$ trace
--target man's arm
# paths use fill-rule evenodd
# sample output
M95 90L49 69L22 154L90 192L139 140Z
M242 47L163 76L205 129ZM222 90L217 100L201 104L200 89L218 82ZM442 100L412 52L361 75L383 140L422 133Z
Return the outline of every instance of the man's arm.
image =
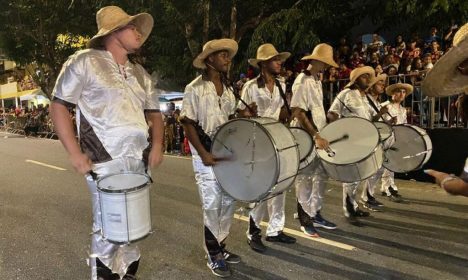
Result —
M197 132L195 126L194 126L196 122L186 117L184 117L180 120L183 126L185 134L192 145L196 150L201 158L204 165L209 166L214 165L216 162L212 154L210 153L206 150L201 142Z
M75 170L79 173L84 175L85 174L92 170L92 163L88 156L82 152L77 141L73 126L72 120L69 114L68 108L64 105L54 100L50 107L51 118L53 122L55 131L68 154L71 162Z
M148 164L150 168L154 168L161 164L163 157L163 148L164 126L161 112L154 112L150 111L146 113L146 117L148 121L152 123L152 147L148 159Z
M309 134L313 136L316 146L321 149L327 149L329 145L328 141L320 136L318 132L315 129L307 117L303 109L296 107L292 107L294 108L291 108L293 113L293 117L297 118L302 128L304 128Z
M427 169L429 170L424 170L425 173L435 178L437 184L438 184L447 192L454 195L460 195L467 196L468 198L468 182L463 181L462 179L448 174L443 172L435 171L437 170Z

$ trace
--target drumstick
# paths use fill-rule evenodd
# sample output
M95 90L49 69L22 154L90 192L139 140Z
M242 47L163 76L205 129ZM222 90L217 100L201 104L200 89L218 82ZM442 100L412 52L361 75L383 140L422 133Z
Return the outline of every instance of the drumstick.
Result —
M343 136L334 140L329 141L329 143L330 145L344 140L349 139L349 135L348 134L344 134Z
M427 150L429 151L425 151L417 153L413 155L408 155L401 158L406 159L407 159L420 156L420 155L429 153L431 150Z
M217 141L219 143L227 150L232 154L233 153L231 149L229 149L226 145L216 138L215 137L215 141Z
M254 112L250 106L242 99L238 93L234 91L233 94L234 94L236 98L240 100L242 104L244 104L248 110L252 113L254 113Z

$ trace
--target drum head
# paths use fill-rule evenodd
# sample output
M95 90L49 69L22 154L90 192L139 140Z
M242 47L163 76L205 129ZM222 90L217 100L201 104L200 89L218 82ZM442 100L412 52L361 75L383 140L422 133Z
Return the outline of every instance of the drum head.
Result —
M268 133L260 124L277 123L275 120L262 118L260 119L238 119L230 121L223 125L217 132L213 141L211 152L216 158L223 158L213 168L217 181L223 189L225 191L234 198L241 201L256 201L264 197L276 183L278 176L279 165L275 146Z
M392 135L393 131L392 126L389 125L389 124L382 122L374 122L375 127L376 126L380 136L380 138L382 142L386 140Z
M371 122L365 119L356 117L349 117L340 119L325 126L320 133L321 137L329 141L331 149L335 152L335 156L330 157L327 152L322 149L317 149L318 156L323 160L332 164L341 165L356 163L374 153L380 139L378 131L375 125Z
M299 157L300 161L302 161L308 157L312 151L314 146L314 144L312 138L309 134L308 132L301 128L297 127L290 127L290 130L294 137L298 145L299 153Z
M385 153L384 167L394 172L403 173L418 169L428 160L431 154L432 144L429 138L424 130L410 125L397 125L393 127L394 131L395 142L392 147L386 150Z
M97 181L97 187L101 192L117 193L128 192L132 191L137 190L147 185L150 181L149 176L145 174L135 173L123 173L119 174L113 174L105 176Z

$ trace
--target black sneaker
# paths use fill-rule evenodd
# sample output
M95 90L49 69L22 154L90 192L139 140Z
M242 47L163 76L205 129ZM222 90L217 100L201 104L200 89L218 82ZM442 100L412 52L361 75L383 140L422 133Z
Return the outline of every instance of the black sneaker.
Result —
M355 213L351 213L352 216L357 217L369 217L370 215L370 213L369 212L363 211L358 208L353 212Z
M302 232L307 236L316 238L320 237L317 231L313 225L308 225L306 226L302 226L300 227Z
M362 201L362 203L363 207L369 210L374 212L378 212L381 211L378 207L372 204L370 200L366 201Z
M403 200L400 195L390 194L392 195L387 196L390 201L394 202L399 203L403 202Z
M383 207L384 205L380 202L376 200L376 199L372 197L373 198L369 198L368 201L370 204L376 207Z
M230 277L232 274L222 254L220 252L218 255L211 257L212 259L207 262L207 265L211 270L213 274L219 277L225 278L226 277Z
M289 244L292 244L296 242L296 239L293 237L286 235L283 231L279 231L277 236L268 236L266 237L266 241L273 242L277 242Z
M223 251L223 255L225 259L226 262L230 264L236 264L241 262L241 257L236 254L235 254L224 249Z
M263 243L261 239L261 235L252 235L250 239L248 239L248 243L251 249L257 252L261 253L265 252L267 248Z
M317 212L316 216L313 219L312 217L313 224L315 227L319 227L327 229L335 229L337 228L336 224L332 223L333 222L328 221L321 216L320 212Z

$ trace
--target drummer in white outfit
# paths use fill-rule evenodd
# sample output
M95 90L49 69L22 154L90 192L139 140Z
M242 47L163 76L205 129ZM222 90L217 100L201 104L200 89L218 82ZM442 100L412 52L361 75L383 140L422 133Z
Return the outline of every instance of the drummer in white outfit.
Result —
M234 40L228 39L211 40L205 44L202 51L193 62L194 67L204 70L203 74L199 76L186 86L182 110L180 116L185 132L189 140L196 182L198 186L203 210L204 234L204 248L207 254L207 265L216 276L227 277L232 274L227 263L240 263L240 257L226 250L224 241L228 236L234 212L235 200L225 192L217 182L212 167L217 161L210 152L211 146L211 140L218 128L229 120L236 112L237 107L232 85L228 84L226 76L231 60L237 52L238 46Z
M58 136L69 154L73 167L83 175L93 170L93 175L86 176L88 186L92 196L93 216L93 232L91 236L91 255L90 262L92 279L134 279L140 258L140 250L133 244L116 245L104 239L101 234L101 209L96 180L107 175L125 172L145 173L146 169L159 165L162 160L163 123L154 82L142 66L129 60L128 54L135 52L147 39L153 27L153 18L147 13L130 16L117 6L107 6L98 11L96 16L99 31L88 43L88 49L77 52L69 58L62 68L53 91L54 98L51 107L51 114ZM152 135L153 143L147 162L150 167L144 165L143 152L148 146L148 127L145 117L153 123ZM76 108L76 115L79 143L77 141L68 109L72 107ZM75 279L84 279L88 277L77 275Z
M333 51L332 47L323 43L316 46L311 55L305 56L301 60L309 61L309 65L307 70L296 78L292 87L293 95L291 101L294 119L291 126L299 126L306 130L313 138L318 148L328 148L328 141L320 137L319 132L327 123L325 111L323 105L323 95L322 84L318 76L320 72L331 66L339 67L333 59ZM314 226L329 229L335 229L337 225L324 219L321 215L322 204L327 176L325 171L320 163L320 159L316 157L311 164L298 174L295 182L297 202L297 208L301 229L308 236L318 237L318 234ZM306 112L310 112L311 119L308 118Z
M395 117L394 124L407 124L407 117L406 108L401 105L401 102L405 100L406 96L407 96L413 92L413 86L409 84L403 83L396 83L398 84L393 84L387 87L386 94L391 97L391 103L387 106L389 114ZM382 182L381 189L382 195L387 196L391 201L398 202L402 202L401 196L398 192L398 188L395 184L394 177L394 172L387 169L385 169L382 176Z
M387 80L387 76L385 73L373 78L369 87L367 96L373 115L373 121L384 122L389 125L393 125L393 120L390 114L388 114L388 106L382 106L380 102L380 97L385 91L385 85ZM382 166L373 176L364 181L364 185L361 196L361 202L364 208L374 211L381 211L383 204L375 198L375 189L377 185L377 181L381 178L385 168ZM384 150L390 148L394 142L394 138L392 135L382 143Z
M327 116L330 121L334 121L341 117L360 117L372 121L372 111L367 99L365 90L368 88L372 77L375 77L375 72L373 68L368 66L364 66L353 70L350 75L350 82L346 85L344 90L340 92L334 100L328 112ZM369 216L369 212L363 211L359 209L359 206L355 198L359 184L359 182L355 182L351 183L343 183L343 205L344 215L352 221L353 221L358 217L365 217Z
M279 53L272 44L267 43L260 46L257 51L256 59L249 59L249 64L260 69L261 73L258 77L249 81L243 86L242 93L242 100L248 104L255 103L257 106L257 115L260 117L266 117L285 122L289 119L285 103L286 98L285 93L286 87L284 82L277 79L276 76L280 74L282 63L290 56L290 52L285 52ZM248 242L253 251L264 252L266 248L261 240L261 233L260 224L265 215L268 214L269 220L266 235L266 240L272 242L295 243L296 239L285 234L283 231L285 223L285 192L268 200L257 203L254 208L250 211L249 228L247 232ZM239 108L245 117L251 114L243 103L239 103Z

